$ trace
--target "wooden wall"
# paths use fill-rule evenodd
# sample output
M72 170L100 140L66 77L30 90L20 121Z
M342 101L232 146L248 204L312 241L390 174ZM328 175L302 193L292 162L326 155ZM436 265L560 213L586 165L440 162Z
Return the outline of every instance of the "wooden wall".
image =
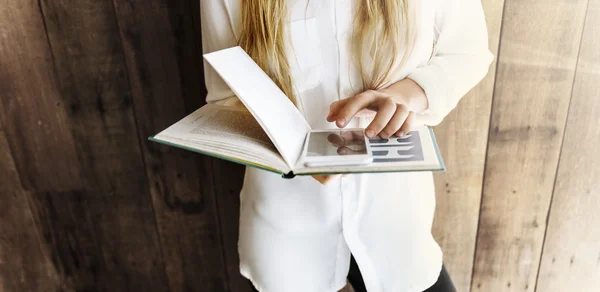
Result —
M238 198L243 167L145 141L146 137L160 130L202 105L204 94L198 0L0 0L0 291L214 291L249 292L251 286L238 274L237 239ZM595 291L600 285L600 177L600 129L600 0L483 0L489 27L490 47L497 57L487 77L436 130L449 171L435 176L438 198L434 235L445 251L445 260L459 291Z

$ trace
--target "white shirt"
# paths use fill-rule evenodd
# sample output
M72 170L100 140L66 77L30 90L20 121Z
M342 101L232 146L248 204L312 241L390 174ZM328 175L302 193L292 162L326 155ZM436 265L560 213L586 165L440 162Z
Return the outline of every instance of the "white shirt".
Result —
M435 203L435 191L431 172L345 175L323 186L310 177L282 178L276 174L253 168L247 168L241 193L240 229L239 238L240 271L262 292L332 292L340 290L346 283L350 257L352 253L361 270L368 291L424 291L437 280L442 264L442 252L431 234ZM423 88L429 100L429 109L418 116L427 125L436 125L455 107L460 99L485 76L493 57L488 49L487 32L482 6L479 0L420 0L418 24L420 28L415 49L406 66L393 81L410 78ZM293 82L299 99L297 104L313 129L335 128L334 124L326 121L330 103L354 95L360 78L351 60L349 38L357 0L309 0L288 0L290 40L288 54ZM203 51L207 53L237 45L236 39L239 35L241 0L201 0ZM229 104L237 98L209 65L205 63L205 79L208 92L207 101ZM366 127L371 120L357 117L347 127Z

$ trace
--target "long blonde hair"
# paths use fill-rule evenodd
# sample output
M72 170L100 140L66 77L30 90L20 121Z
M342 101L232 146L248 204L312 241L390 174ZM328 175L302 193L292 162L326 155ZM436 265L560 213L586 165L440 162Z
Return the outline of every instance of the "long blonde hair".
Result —
M359 91L370 89L379 89L392 79L397 72L404 66L406 60L413 50L416 36L415 19L415 10L412 4L408 5L408 0L357 0L356 13L351 38L353 60L360 71L363 83ZM295 96L285 49L285 26L287 14L287 0L242 0L241 32L238 40L239 44L275 82L288 97L295 102ZM363 59L366 54L373 61L367 62Z

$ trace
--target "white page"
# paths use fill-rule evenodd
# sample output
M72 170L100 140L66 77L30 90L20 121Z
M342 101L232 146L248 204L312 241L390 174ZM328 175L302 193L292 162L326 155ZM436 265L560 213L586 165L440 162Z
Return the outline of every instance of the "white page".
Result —
M241 109L213 104L207 104L154 136L154 139L189 148L248 162L252 164L259 164L287 174L290 169L254 117L244 109Z
M291 168L295 165L301 154L304 142L310 127L301 113L289 99L270 78L247 54L240 46L203 55L206 59L248 109L263 128L285 161Z

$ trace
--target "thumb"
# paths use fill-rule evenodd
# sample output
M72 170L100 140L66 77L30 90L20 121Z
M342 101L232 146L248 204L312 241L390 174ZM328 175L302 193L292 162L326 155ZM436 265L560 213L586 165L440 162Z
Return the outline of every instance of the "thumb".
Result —
M339 114L339 110L343 108L343 107L346 103L348 99L344 99L342 100L336 101L330 104L330 108L328 116L326 118L327 121L330 122L334 122L337 118L338 112Z

